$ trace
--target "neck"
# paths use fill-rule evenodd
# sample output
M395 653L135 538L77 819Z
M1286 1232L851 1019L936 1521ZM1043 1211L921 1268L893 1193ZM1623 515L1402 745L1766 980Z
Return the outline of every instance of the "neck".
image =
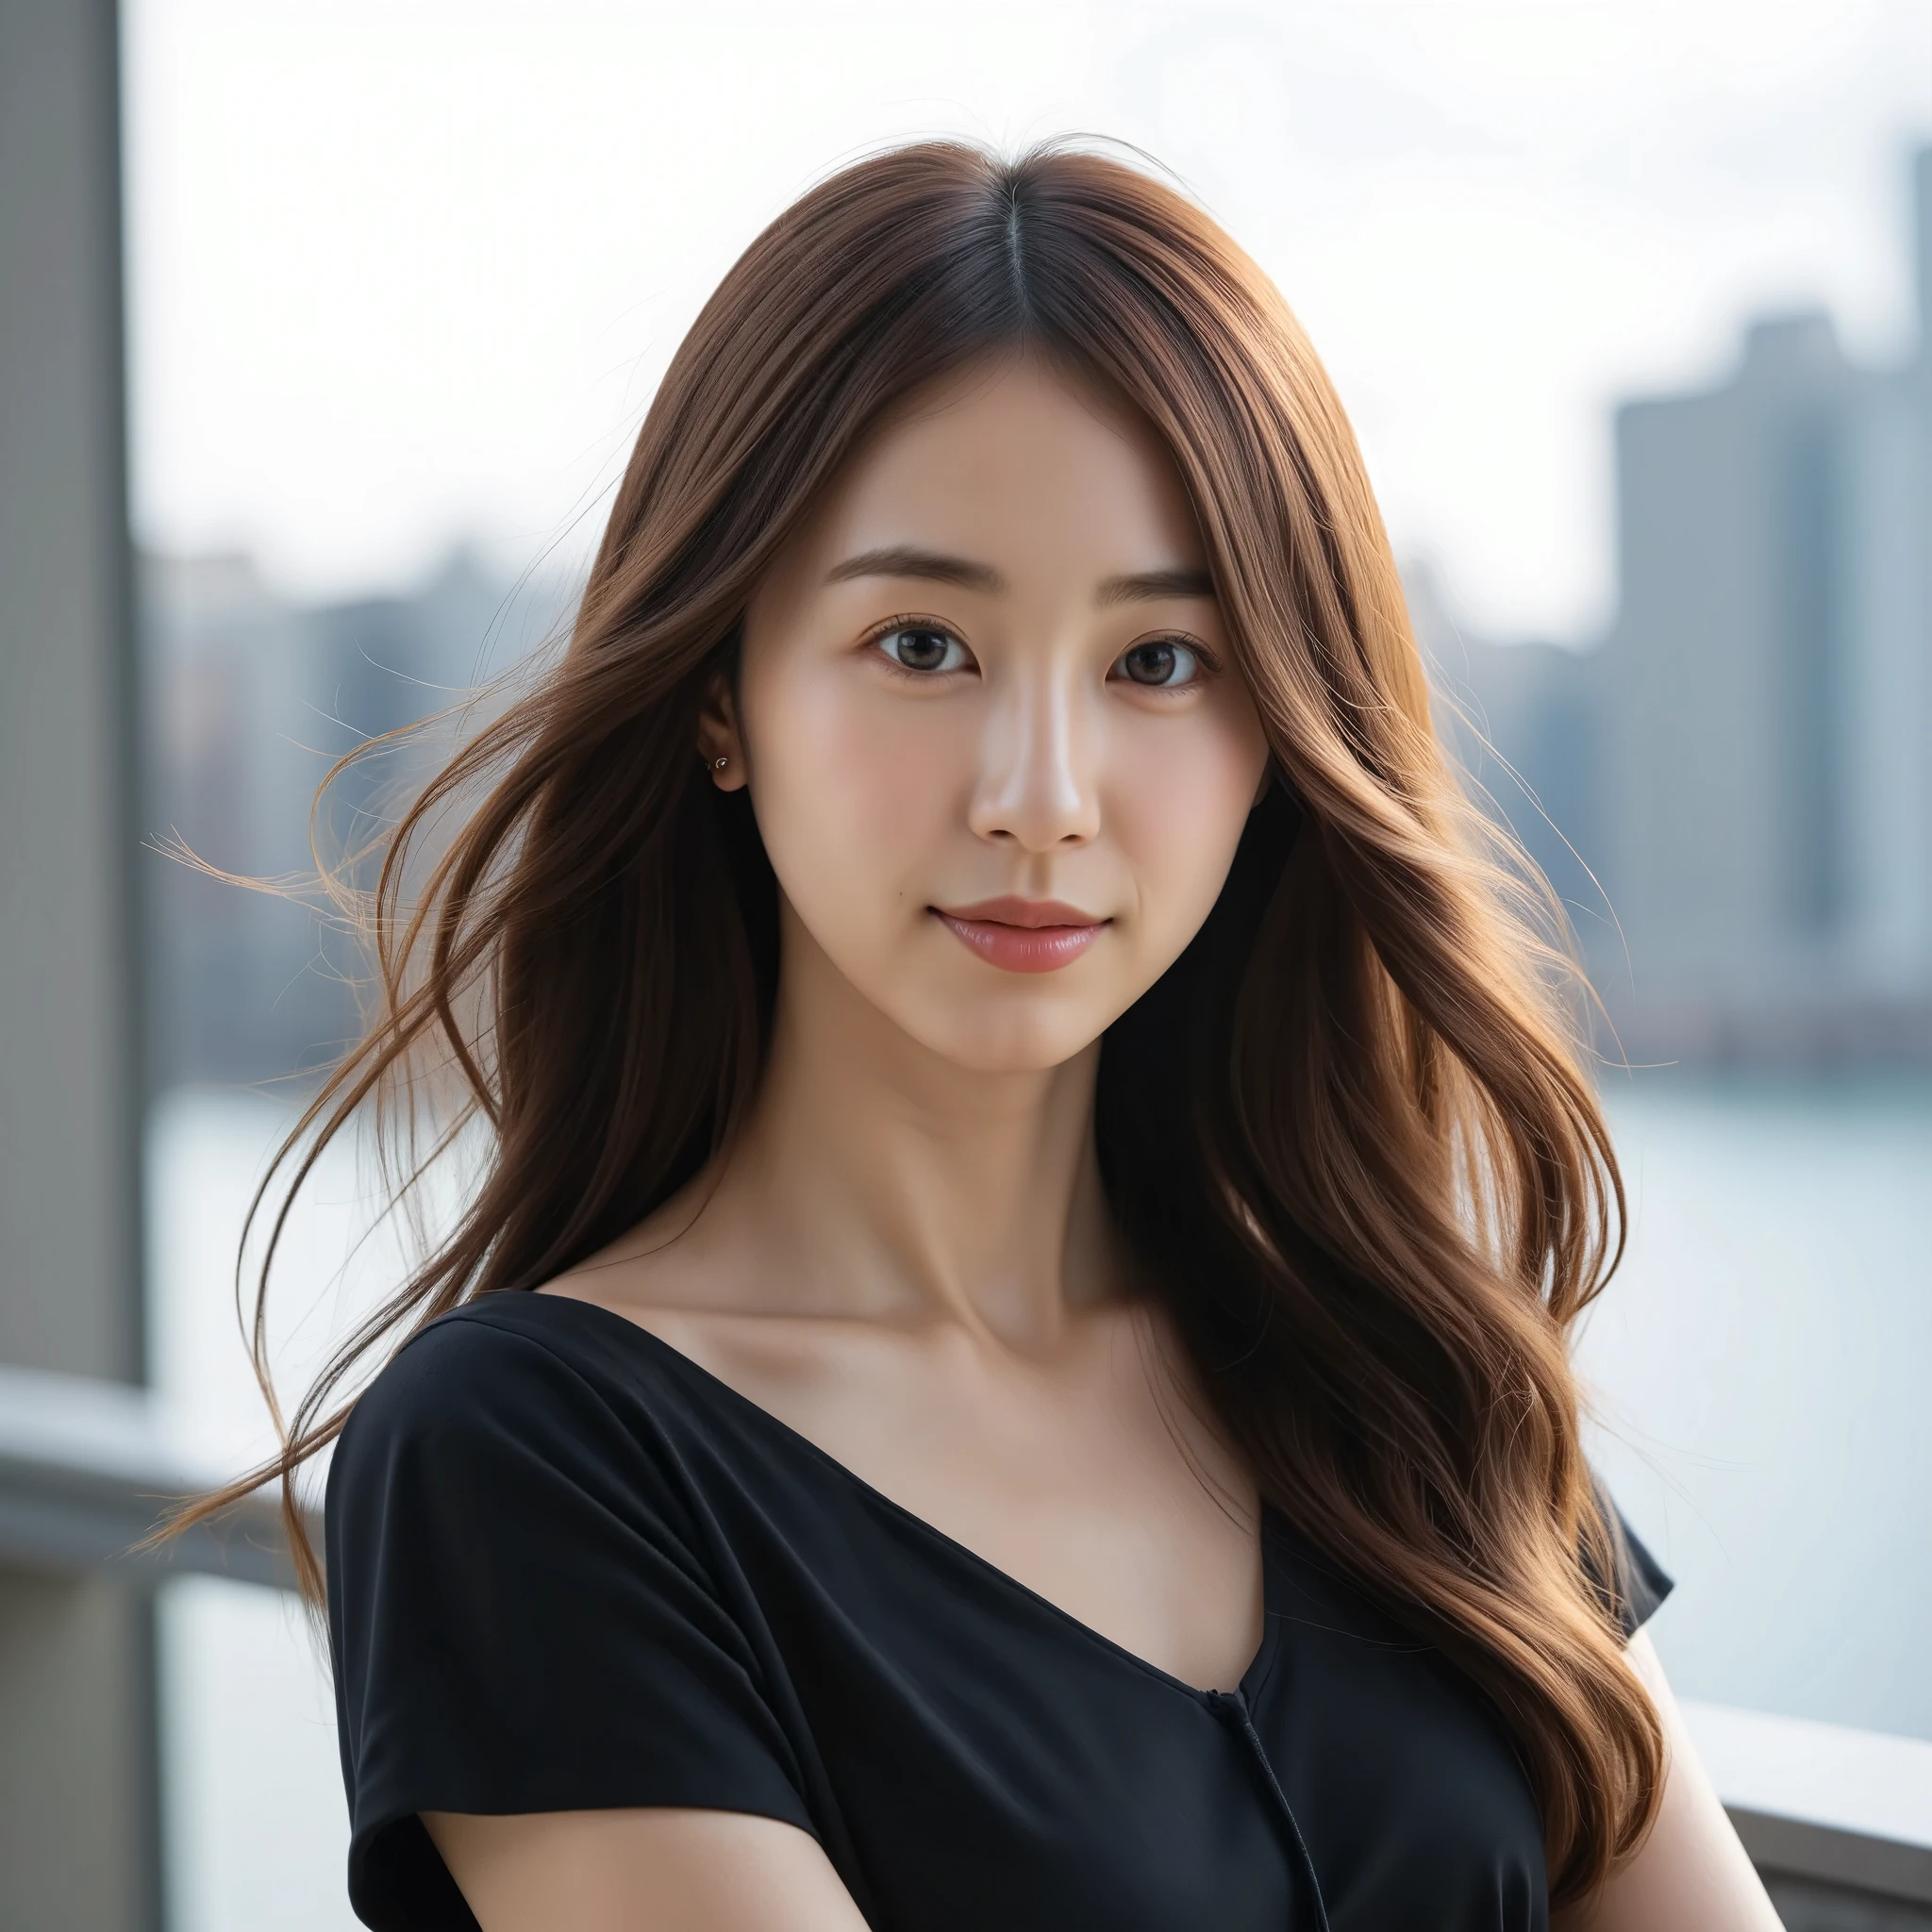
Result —
M749 1215L771 1251L796 1257L802 1304L818 1310L908 1321L952 1320L1019 1350L1048 1349L1075 1310L1115 1293L1121 1274L1094 1153L1092 1121L1099 1042L1058 1067L988 1073L961 1067L912 1040L854 988L794 921L789 919L773 1043L759 1094L721 1180L736 1215Z

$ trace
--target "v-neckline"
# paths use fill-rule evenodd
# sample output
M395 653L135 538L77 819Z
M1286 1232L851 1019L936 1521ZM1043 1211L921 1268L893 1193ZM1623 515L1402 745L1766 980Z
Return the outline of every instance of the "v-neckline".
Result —
M1275 1566L1267 1532L1270 1510L1263 1500L1257 1530L1262 1574L1262 1632L1256 1651L1232 1691L1194 1685L1122 1644L890 1495L782 1418L648 1327L605 1305L575 1296L526 1291L530 1302L575 1304L614 1324L699 1386L711 1398L747 1413L791 1452L828 1471L870 1506L924 1538L941 1553L968 1566L1091 1645L1210 1710L1214 1701L1237 1694L1252 1706L1263 1688L1274 1663L1280 1615ZM489 1306L487 1300L465 1305L479 1308Z

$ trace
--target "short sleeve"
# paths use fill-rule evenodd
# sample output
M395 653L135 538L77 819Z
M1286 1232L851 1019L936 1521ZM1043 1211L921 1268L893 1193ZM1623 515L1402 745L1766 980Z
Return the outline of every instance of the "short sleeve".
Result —
M341 1753L351 1815L350 1899L360 1919L379 1932L470 1931L476 1924L416 1815L425 1810L497 1814L626 1807L690 1807L765 1814L811 1830L791 1749L763 1693L753 1649L708 1577L692 1512L673 1476L669 1455L575 1368L531 1337L461 1313L432 1325L400 1353L358 1402L336 1449L325 1502L328 1604Z
M1608 1577L1602 1576L1590 1550L1585 1551L1585 1569L1606 1607L1620 1625L1627 1641L1646 1624L1673 1591L1674 1582L1629 1525L1607 1487L1593 1476L1593 1485L1608 1540L1611 1572Z

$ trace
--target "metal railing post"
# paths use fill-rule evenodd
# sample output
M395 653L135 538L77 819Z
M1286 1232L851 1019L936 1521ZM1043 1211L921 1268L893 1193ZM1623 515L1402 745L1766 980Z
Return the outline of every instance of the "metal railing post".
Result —
M118 20L114 0L0 0L0 1362L134 1383L143 1379L138 1139L143 1100L135 901L136 698L125 451ZM54 1932L156 1932L161 1922L152 1592L106 1574L28 1567L12 1558L0 1572L0 1924Z

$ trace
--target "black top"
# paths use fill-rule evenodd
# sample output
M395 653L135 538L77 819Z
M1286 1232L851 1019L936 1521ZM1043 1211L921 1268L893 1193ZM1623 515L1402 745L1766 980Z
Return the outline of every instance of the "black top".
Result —
M1546 1926L1547 1890L1538 1810L1508 1738L1474 1685L1341 1580L1274 1515L1264 1524L1265 1635L1238 1693L1203 1693L1133 1656L912 1514L640 1325L575 1299L507 1292L459 1308L413 1339L358 1402L335 1455L326 1499L327 1575L341 1750L352 1817L350 1899L365 1924L390 1932L476 1925L416 1814L685 1806L770 1815L815 1835L874 1932L1527 1932ZM1635 1540L1616 1596L1633 1631L1671 1586Z

